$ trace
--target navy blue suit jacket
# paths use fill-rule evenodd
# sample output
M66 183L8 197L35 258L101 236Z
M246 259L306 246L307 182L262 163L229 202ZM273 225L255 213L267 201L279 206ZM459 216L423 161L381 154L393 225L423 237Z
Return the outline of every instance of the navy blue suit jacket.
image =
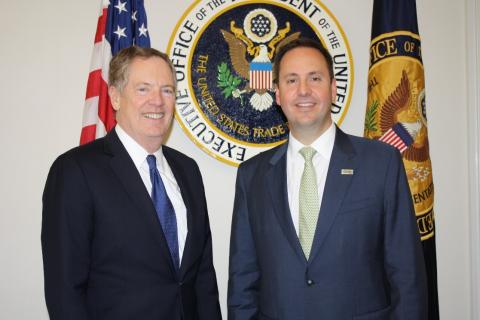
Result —
M46 302L51 319L114 319L171 320L221 319L216 278L212 260L211 236L202 179L197 165L193 160L164 145L163 152L180 188L187 211L188 233L179 274L175 271L169 251L151 199L134 164L113 129L107 136L87 145L75 148L60 156L51 167L43 195L42 246L43 252Z
M228 299L229 320L271 319L286 320L398 319L419 320L426 319L426 282L423 256L409 189L401 157L395 149L382 143L348 135L337 129L335 141L329 167L315 235L309 260L305 258L292 221L288 201L286 179L286 159L287 143L259 155L241 165L238 172L231 234ZM352 169L350 173L341 169Z

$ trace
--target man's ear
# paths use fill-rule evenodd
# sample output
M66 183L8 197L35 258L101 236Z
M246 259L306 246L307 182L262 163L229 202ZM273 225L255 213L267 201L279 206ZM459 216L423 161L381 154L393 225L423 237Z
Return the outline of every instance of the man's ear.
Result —
M275 93L275 100L277 104L277 105L281 105L280 102L280 96L278 84L276 84L274 85Z
M114 110L117 111L120 109L120 94L117 88L113 86L109 86L108 91L110 98L111 103Z
M331 86L332 98L331 96L332 100L332 104L336 99L337 91L336 83L336 79L334 77L331 81Z

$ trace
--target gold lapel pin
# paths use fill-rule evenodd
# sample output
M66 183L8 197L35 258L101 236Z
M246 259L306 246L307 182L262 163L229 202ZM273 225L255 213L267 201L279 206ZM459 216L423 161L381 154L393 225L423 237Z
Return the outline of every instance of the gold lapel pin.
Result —
M354 170L352 169L341 169L341 175L352 175L354 174Z

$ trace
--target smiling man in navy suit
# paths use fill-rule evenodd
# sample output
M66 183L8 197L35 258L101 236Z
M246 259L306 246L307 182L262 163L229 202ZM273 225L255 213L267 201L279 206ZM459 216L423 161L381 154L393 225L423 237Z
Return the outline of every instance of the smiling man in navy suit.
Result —
M426 285L424 261L412 203L401 156L397 150L383 143L347 135L334 125L331 116L331 106L336 94L331 55L320 43L306 39L297 39L278 49L274 64L274 76L276 87L276 100L288 120L290 131L288 142L244 162L238 169L230 248L228 303L229 320L275 319L280 320L311 320L384 319L426 320Z
M116 113L117 126L103 138L86 145L72 149L59 157L52 166L46 183L43 198L42 245L43 252L46 302L51 319L73 319L212 320L221 319L215 271L213 266L211 236L203 184L199 169L195 161L177 151L162 145L171 126L175 104L175 70L166 55L154 49L131 47L121 51L111 60L109 74L109 94Z

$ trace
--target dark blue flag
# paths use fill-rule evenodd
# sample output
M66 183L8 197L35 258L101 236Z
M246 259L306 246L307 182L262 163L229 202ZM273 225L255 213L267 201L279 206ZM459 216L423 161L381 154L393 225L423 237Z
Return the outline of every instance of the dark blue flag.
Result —
M421 45L418 29L415 0L374 0L370 52L370 64L368 76L368 93L364 133L366 137L383 141L395 147L401 152L413 200L419 231L422 241L427 273L428 289L428 320L439 320L437 284L434 212L433 208L434 192L431 163L429 153L424 74Z

